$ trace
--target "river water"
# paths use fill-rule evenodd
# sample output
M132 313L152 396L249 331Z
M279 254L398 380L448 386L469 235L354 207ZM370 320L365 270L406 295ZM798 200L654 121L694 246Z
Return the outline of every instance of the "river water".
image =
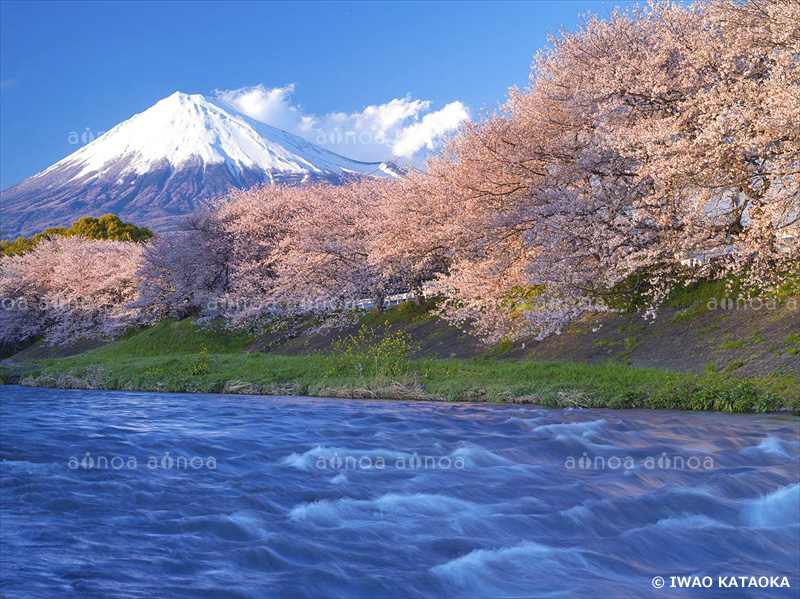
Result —
M7 599L42 597L254 597L798 597L800 567L800 441L796 417L679 412L545 409L526 406L38 389L0 386L0 474L2 485L0 591ZM719 588L734 575L739 585L752 583L749 577L770 577L791 587ZM672 577L694 577L707 587L674 588ZM664 578L664 588L654 588L654 577Z

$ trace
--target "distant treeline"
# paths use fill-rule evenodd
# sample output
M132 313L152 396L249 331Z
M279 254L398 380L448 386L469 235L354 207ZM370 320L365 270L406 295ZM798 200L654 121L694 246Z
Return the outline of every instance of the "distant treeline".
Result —
M0 256L20 255L33 249L40 241L57 237L79 237L92 240L102 240L142 242L154 237L154 232L147 228L124 222L114 214L106 214L97 218L89 216L83 217L76 221L69 227L52 227L29 238L20 237L13 241L0 241Z

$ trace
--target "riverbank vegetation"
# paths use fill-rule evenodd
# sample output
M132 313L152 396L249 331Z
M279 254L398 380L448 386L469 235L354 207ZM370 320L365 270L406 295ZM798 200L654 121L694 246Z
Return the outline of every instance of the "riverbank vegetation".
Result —
M150 391L298 395L449 401L505 401L553 406L750 411L800 410L800 378L785 369L773 369L763 374L739 376L734 369L718 368L711 362L698 372L636 367L612 360L594 363L503 357L511 348L504 342L470 358L446 358L449 346L437 352L435 344L422 349L410 333L419 326L447 327L430 313L408 302L383 314L369 313L344 333L331 335L320 349L311 349L301 335L268 352L258 351L262 340L251 334L231 331L218 324L199 325L194 319L165 320L153 327L129 334L122 340L71 356L43 357L30 352L29 359L10 361L6 374L25 385L71 388L145 390ZM791 332L779 352L785 355L797 349ZM302 351L290 356L279 351ZM595 343L589 338L584 344L589 348Z
M392 371L400 365L403 371L390 374L377 367L358 362L346 362L341 355L288 356L273 354L211 354L205 349L194 354L109 357L101 351L84 356L48 360L22 377L22 385L68 388L135 390L166 392L262 394L447 401L499 401L561 407L649 408L695 410L718 410L731 412L797 410L800 387L792 377L768 376L743 380L720 373L695 374L653 369L639 369L612 363L602 365L541 361L515 362L477 359L411 360L392 364Z

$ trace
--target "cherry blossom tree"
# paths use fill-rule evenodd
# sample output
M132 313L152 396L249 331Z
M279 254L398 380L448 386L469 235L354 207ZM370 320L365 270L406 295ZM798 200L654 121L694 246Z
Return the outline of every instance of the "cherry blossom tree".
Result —
M376 189L370 181L363 181L340 186L317 184L301 187L264 187L238 192L220 206L218 216L226 221L226 229L233 241L232 277L234 281L228 303L239 313L230 315L231 319L313 314L320 315L351 311L359 299L374 298L378 305L393 286L393 278L370 260L371 234L380 215Z
M402 180L374 180L362 182L356 189L367 198L374 217L367 221L369 261L391 288L392 292L412 292L418 305L424 298L424 293L436 276L447 272L452 250L448 240L439 235L449 215L437 214L435 208L442 205L436 196L431 195L436 189L427 184L425 174L419 171L412 171Z
M288 298L293 297L308 307L318 305L324 311L345 309L348 302L363 298L373 298L379 307L393 282L369 260L370 232L379 213L373 188L367 183L352 183L344 186L318 185L302 188L296 201L297 210L291 224L291 231L282 244L284 255L280 270L281 288Z
M780 281L780 272L791 265L782 245L798 232L798 63L800 37L798 4L763 1L742 4L728 1L698 3L688 7L666 2L628 12L617 11L607 20L592 18L574 33L561 33L536 59L528 89L512 89L507 103L481 123L468 126L429 166L430 183L441 204L433 210L450 215L437 234L450 239L455 252L450 272L443 280L450 290L444 313L455 322L472 321L486 337L548 335L589 310L603 309L609 295L638 291L649 297L645 307L652 312L674 285L706 276L742 275L763 288ZM681 259L699 255L706 258L698 269L682 269Z
M180 318L206 315L220 297L231 289L230 263L232 259L232 238L226 231L218 210L208 207L203 207L185 219L180 231L160 236L145 245L142 255L141 266L137 274L140 281L140 295L134 307L140 310L148 320L159 320L166 317Z
M30 252L20 255L3 257L0 261L0 341L13 342L41 336L53 344L71 342L81 338L111 338L140 321L140 312L131 306L138 294L137 274L144 245L138 243L114 241L92 241L76 237L56 237L42 241Z
M228 274L230 283L225 293L218 297L215 315L222 316L235 326L273 319L286 313L287 299L278 285L278 278L286 258L284 240L291 234L294 218L303 200L303 192L300 188L265 185L232 193L216 206L214 215L225 238L228 254Z

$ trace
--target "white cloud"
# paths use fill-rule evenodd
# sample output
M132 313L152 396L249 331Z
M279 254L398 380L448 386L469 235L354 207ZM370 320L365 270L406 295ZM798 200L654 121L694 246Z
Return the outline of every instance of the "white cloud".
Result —
M469 113L466 105L459 101L454 101L444 106L441 110L424 115L420 121L410 125L401 131L393 145L393 152L397 156L409 158L424 148L433 149L436 140L449 132L456 130L461 123L469 119Z
M239 111L256 120L291 132L333 151L354 159L366 161L380 161L392 158L419 161L425 150L433 149L442 137L456 130L461 123L469 119L469 111L465 104L458 101L451 102L439 110L432 111L432 102L425 100L413 99L409 96L393 99L383 104L366 106L361 112L347 113L342 112L319 115L305 115L302 107L292 102L293 83L282 87L267 88L261 85L233 90L215 91L215 97L220 103Z
M291 105L290 97L294 90L294 84L289 84L285 86L268 89L261 85L253 87L224 91L217 90L215 94L218 101L256 120L284 129L294 129L302 122L303 118L299 108Z

